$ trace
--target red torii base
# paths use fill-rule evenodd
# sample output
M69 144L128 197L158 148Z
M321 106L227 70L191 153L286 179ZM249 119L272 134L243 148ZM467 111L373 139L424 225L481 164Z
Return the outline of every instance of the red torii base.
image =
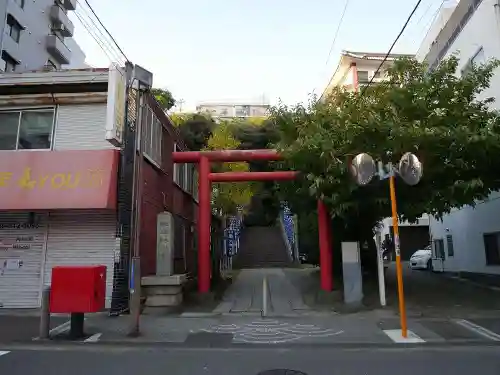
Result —
M212 173L210 169L210 162L234 162L263 161L275 161L283 159L276 150L223 150L225 151L173 152L173 163L198 163L199 177L198 237L198 288L200 293L208 293L210 289L211 264L210 259L210 235L211 213L211 183L216 182L236 182L251 181L292 180L296 178L298 172L290 171L262 172L234 172ZM332 270L332 256L331 251L332 239L328 212L323 201L318 200L318 218L320 257L321 290L331 291L333 287Z

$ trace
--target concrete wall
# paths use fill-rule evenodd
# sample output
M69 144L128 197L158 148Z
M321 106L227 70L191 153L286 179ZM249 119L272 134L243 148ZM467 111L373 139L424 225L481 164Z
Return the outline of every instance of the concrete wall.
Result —
M445 216L442 223L435 219L431 219L430 229L433 240L438 239L444 239L446 257L443 270L455 272L461 271L494 274L500 274L500 267L486 265L485 252L483 238L484 233L500 231L500 193L494 193L487 201L479 203L475 208L469 207L454 210L451 214ZM499 9L497 0L483 0L467 23L462 27L461 31L449 48L446 55L457 54L460 59L457 75L481 47L486 58L500 58L500 20ZM492 79L490 87L481 94L480 98L489 97L500 98L500 74L498 70ZM446 234L453 235L454 256L448 256L446 240ZM461 14L465 12L460 6L470 5L471 0L463 0L455 10ZM457 22L455 12L450 18L449 22ZM500 100L492 105L493 108L500 109ZM444 45L447 41L441 40L435 44Z
M450 214L445 216L442 222L433 218L431 221L431 235L433 240L439 239L443 239L445 244L445 255L444 270L452 272L467 272L493 274L500 274L500 266L487 266L486 261L483 234L500 231L500 221L498 213L500 212L500 193L495 193L488 201L479 203L475 208L469 207L455 210ZM447 234L453 237L454 256L449 256L447 247L446 238Z
M432 44L437 37L440 32L445 26L454 10L457 5L457 0L451 1L445 1L441 6L438 13L432 23L429 29L416 54L416 59L422 62L430 49Z

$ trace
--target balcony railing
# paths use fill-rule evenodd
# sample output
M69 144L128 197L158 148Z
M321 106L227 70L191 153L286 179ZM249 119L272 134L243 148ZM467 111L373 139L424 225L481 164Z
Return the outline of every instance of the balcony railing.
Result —
M69 64L71 57L71 52L69 49L59 37L55 35L47 35L46 40L46 47L48 52L61 64Z
M50 12L50 17L52 21L53 25L53 30L59 32L63 37L69 37L73 36L74 30L74 26L72 22L64 11L61 7L57 5L52 5Z

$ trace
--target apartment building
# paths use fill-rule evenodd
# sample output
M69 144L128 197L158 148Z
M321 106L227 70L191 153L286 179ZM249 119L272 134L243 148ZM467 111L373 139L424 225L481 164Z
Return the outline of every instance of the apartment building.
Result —
M344 50L341 54L340 60L336 69L329 82L321 95L320 100L325 99L332 91L336 87L343 87L347 90L353 91L357 91L365 85L373 78L373 82L376 83L384 80L387 68L393 63L395 59L402 57L413 57L413 55L401 54L389 54L381 69L377 70L384 59L386 53L376 53L348 51Z
M197 112L210 113L212 117L220 119L258 117L262 117L267 116L270 105L262 103L199 103L196 108Z
M474 277L487 277L500 274L500 216L500 192L495 192L488 199L477 203L474 208L470 206L454 210L440 221L430 217L430 230L433 242L433 266L435 271L457 272ZM498 0L460 0L435 38L420 59L429 64L430 69L435 68L443 58L456 54L460 60L457 75L466 74L471 64L481 64L492 58L500 59L500 4ZM497 71L492 78L489 88L481 94L481 98L495 97L497 101L490 105L495 109L500 109L500 72Z
M74 41L67 42L74 34L74 25L68 16L68 12L75 11L77 4L77 0L38 0L34 1L22 0L0 0L0 49L1 53L0 70L4 72L19 72L39 69L43 67L50 69L59 69L69 64L73 67L83 64L84 56L80 49L75 47L73 51L68 45L75 45Z

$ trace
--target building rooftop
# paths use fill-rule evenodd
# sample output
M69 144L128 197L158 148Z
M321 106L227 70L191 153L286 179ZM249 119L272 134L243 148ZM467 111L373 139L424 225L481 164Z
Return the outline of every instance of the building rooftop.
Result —
M109 68L85 68L83 69L68 69L52 70L44 69L20 72L6 73L0 73L0 86L25 85L58 84L99 83L107 82L108 78Z

